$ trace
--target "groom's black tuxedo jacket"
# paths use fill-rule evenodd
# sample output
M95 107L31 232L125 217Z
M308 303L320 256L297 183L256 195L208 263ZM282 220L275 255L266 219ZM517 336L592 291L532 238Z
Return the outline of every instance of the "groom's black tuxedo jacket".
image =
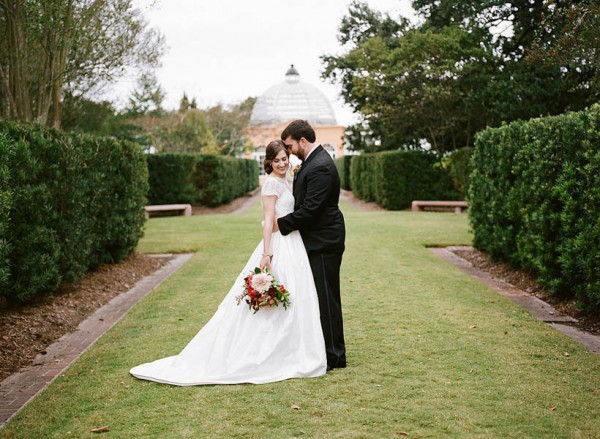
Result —
M294 177L293 190L295 202L294 212L278 219L278 224L281 234L286 235L295 230L299 230L308 254L321 253L343 253L344 249L345 233L344 217L338 207L340 190L340 178L334 163L329 154L319 145L304 161L300 169Z

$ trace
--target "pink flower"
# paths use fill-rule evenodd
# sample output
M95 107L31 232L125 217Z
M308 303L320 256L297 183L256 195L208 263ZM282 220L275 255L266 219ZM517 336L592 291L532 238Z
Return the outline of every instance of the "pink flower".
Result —
M264 273L257 273L252 278L252 287L257 291L261 293L265 293L270 289L273 278L270 274Z

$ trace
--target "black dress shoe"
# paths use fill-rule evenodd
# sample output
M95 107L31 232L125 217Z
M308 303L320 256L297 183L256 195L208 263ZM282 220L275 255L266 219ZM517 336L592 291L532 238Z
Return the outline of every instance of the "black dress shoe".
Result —
M334 367L330 365L327 365L326 371L330 371L334 369Z

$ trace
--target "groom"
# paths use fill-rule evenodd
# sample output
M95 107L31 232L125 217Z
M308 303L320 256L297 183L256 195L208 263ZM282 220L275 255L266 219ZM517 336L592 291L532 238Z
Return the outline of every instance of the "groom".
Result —
M278 219L278 226L282 235L286 235L295 230L299 230L306 248L318 295L322 328L325 340L327 359L327 370L346 367L346 358L340 292L340 267L344 250L345 231L344 218L338 207L340 191L340 178L332 159L322 146L315 144L316 136L312 127L304 120L295 120L288 125L281 134L281 138L292 153L302 160L302 165L294 177L293 192L295 201L294 212Z

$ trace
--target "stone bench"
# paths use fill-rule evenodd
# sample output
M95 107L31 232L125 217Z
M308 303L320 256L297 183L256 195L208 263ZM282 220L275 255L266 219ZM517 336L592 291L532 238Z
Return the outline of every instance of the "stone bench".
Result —
M145 206L145 214L146 218L149 218L151 212L171 212L180 211L182 215L187 216L192 216L192 209L190 204L166 204L164 205L149 205Z
M461 211L468 208L468 203L465 201L412 201L411 210L414 211L422 211L424 207L445 208L454 208L455 213L459 214L463 212Z

